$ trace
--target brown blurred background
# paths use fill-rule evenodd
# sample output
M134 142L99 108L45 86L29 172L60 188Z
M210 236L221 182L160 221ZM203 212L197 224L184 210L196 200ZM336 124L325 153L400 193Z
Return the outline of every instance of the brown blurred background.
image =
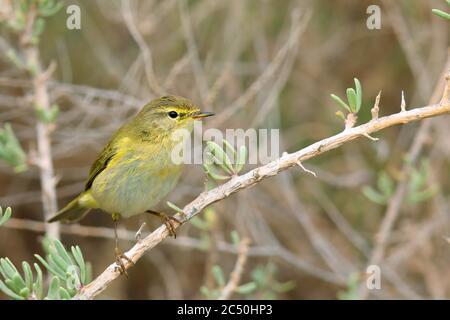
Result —
M188 97L205 109L216 112L218 128L280 128L282 151L294 151L343 130L342 121L334 115L340 107L329 97L330 92L345 97L345 88L353 86L353 77L357 77L363 85L363 106L358 123L370 121L370 109L378 92L382 90L380 113L386 115L399 112L402 89L409 108L428 105L447 60L450 23L432 14L431 8L446 9L442 0L379 1L236 0L224 1L114 1L93 1L67 1L59 12L49 19L39 45L44 66L55 60L57 68L49 84L51 102L59 105L61 110L51 136L59 207L81 190L90 165L113 131L147 101L166 92ZM292 169L213 205L208 215L209 227L203 230L191 224L181 227L179 238L167 240L152 250L129 271L129 278L120 277L100 297L110 299L184 299L206 298L199 292L202 286L215 288L211 266L219 265L227 278L236 262L236 253L229 250L231 230L251 239L249 255L241 283L262 279L256 290L246 294L233 294L233 298L329 299L358 297L357 286L365 281L362 275L376 245L376 237L388 209L396 200L399 215L389 236L382 262L382 289L370 293L369 298L447 298L450 293L450 244L444 239L449 236L450 170L449 116L429 120L422 147L411 166L405 161L408 151L417 141L421 123L391 128L376 134L380 142L360 139L305 163L306 167L317 172L317 178L296 169ZM8 256L17 266L23 260L33 262L33 253L42 253L40 240L44 232L29 221L43 221L38 170L34 167L18 175L2 163L0 167L0 206L13 208L14 224L0 227L0 257ZM4 54L7 45L17 41L2 27L0 65L0 123L11 123L26 152L35 148L35 117L28 98L30 87L29 77L9 63ZM108 228L102 234L94 230L85 234L61 232L64 245L78 244L97 275L114 260L112 233L110 216L96 212L82 221L82 225ZM181 207L195 198L204 188L204 173L200 165L187 165L181 182L167 199ZM376 190L381 175L394 190L384 203L376 203L364 194L363 189ZM81 7L81 30L67 30L65 7L75 3ZM381 7L381 30L368 30L366 9L371 3ZM144 220L148 223L147 232L158 226L158 220L144 215L121 222L133 234ZM243 106L226 118L221 118L221 113L237 101ZM412 175L404 174L411 170L424 180L416 191ZM401 198L395 197L395 189L404 184L407 192ZM131 248L132 241L122 240L122 248ZM419 191L427 191L429 195L419 199ZM163 201L159 209L169 210Z

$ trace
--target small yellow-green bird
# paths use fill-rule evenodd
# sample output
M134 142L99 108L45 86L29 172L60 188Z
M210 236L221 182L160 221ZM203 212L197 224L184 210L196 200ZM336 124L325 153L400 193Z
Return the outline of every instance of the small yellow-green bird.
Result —
M48 221L75 222L84 217L90 209L99 208L111 214L114 222L116 260L122 272L126 271L121 258L129 259L118 249L117 222L121 217L127 218L145 212L159 216L167 227L171 235L175 236L173 221L179 223L177 219L149 209L155 205L175 187L181 172L181 165L172 162L172 150L180 141L173 138L173 133L180 129L192 131L194 120L214 115L210 112L201 112L198 107L189 100L178 96L164 96L149 103L132 119L117 130L91 167L84 190Z

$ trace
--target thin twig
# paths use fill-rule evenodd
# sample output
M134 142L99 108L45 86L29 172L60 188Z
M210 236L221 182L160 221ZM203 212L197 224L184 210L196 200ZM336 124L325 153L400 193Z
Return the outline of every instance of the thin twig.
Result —
M150 48L146 43L134 21L135 21L129 0L122 0L122 11L125 23L129 31L141 50L143 56L143 60L145 68L145 74L149 85L156 95L160 95L164 94L164 89L160 86L158 82L154 71L153 64L152 52Z
M244 270L245 264L247 260L248 255L248 251L250 243L250 239L246 238L243 238L239 245L238 252L238 257L234 268L231 274L230 273L230 278L228 282L222 290L218 300L228 300L235 291L239 285L242 274Z
M291 31L285 44L279 50L271 62L260 76L250 85L246 91L233 102L225 108L223 112L210 122L211 127L218 126L223 123L238 111L246 106L251 99L262 89L281 67L292 48L297 45L299 38L305 30L310 20L311 12L307 11L302 15L298 9L292 13L292 24Z
M194 76L199 92L203 105L207 103L207 99L206 95L209 90L207 81L199 56L198 48L196 43L188 10L186 0L178 0L178 5L182 26L183 35L184 35L187 47L189 58L192 65Z
M47 70L43 70L40 59L40 52L38 46L31 41L34 25L36 20L37 10L36 6L32 5L26 19L27 19L26 26L27 26L21 36L21 43L27 63L33 70L32 74L33 78L33 103L35 108L39 108L44 111L49 111L50 105L48 87L48 81L55 67L55 63L51 63ZM50 138L51 125L40 121L36 122L38 156L37 162L40 170L41 197L44 213L44 219L47 220L57 212L57 198L55 186L54 171ZM46 231L47 235L55 239L59 239L59 223L47 224Z

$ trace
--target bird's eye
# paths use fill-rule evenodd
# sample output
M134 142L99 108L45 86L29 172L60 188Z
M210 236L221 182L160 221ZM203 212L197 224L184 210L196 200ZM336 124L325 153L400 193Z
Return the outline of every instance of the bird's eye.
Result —
M174 119L178 117L178 113L175 111L170 111L169 113L168 111L168 116L173 119Z

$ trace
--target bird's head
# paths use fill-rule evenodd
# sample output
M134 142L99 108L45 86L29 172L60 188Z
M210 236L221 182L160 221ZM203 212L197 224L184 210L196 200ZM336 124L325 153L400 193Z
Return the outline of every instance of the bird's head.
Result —
M163 96L163 97L153 100L143 107L143 108L136 118L140 118L147 124L159 129L171 131L182 128L188 128L192 126L194 120L214 115L212 112L203 112L194 104L188 99L178 96Z
M162 136L173 133L179 129L186 129L192 131L194 120L203 118L214 115L212 112L203 112L194 104L188 99L178 96L163 96L148 103L143 108L136 116L132 122L136 129L142 131L144 135L155 136Z

